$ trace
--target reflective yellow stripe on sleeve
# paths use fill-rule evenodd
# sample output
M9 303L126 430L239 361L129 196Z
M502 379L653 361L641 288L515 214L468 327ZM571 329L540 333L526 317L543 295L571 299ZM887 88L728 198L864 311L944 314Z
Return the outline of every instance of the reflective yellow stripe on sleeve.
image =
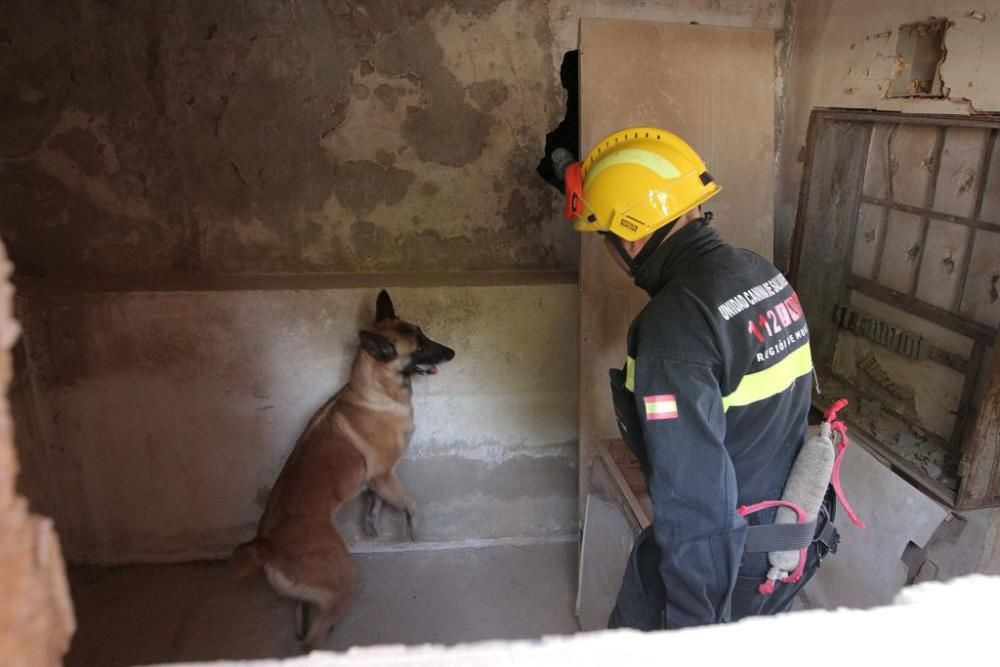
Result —
M635 359L629 356L626 362L626 369L625 388L629 391L634 393L635 373Z
M804 345L792 352L785 358L767 369L745 375L732 393L722 398L724 411L734 406L745 406L778 395L787 389L799 378L812 372L813 368L810 347L807 341Z

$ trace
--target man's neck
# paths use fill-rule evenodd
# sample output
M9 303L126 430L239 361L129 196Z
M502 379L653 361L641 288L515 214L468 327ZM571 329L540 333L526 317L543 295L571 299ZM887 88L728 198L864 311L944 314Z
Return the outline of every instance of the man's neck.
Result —
M692 263L704 254L720 246L722 242L715 231L699 215L681 230L669 236L643 264L635 274L635 284L646 291L651 297L660 291L665 285L686 272Z

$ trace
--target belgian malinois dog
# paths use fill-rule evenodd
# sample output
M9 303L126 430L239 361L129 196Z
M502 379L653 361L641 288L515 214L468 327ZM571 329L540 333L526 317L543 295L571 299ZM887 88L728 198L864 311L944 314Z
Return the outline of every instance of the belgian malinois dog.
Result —
M375 537L378 517L383 501L405 513L410 540L415 539L413 522L416 505L395 474L395 468L407 448L414 429L411 380L414 374L436 374L436 365L453 359L454 350L428 339L419 327L397 318L390 296L382 289L377 298L374 331L361 330L359 350L348 383L313 416L286 461L270 494L254 540L236 547L232 559L238 575L245 576L262 567L276 592L299 601L296 612L300 637L309 651L322 641L349 606L357 576L347 548L333 524L338 509L367 488L368 498L365 531Z

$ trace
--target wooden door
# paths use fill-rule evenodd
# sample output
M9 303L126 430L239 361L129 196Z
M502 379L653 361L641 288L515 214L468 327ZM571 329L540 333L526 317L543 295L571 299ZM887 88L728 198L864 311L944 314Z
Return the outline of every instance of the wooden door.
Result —
M581 152L586 152L606 135L629 126L649 125L672 131L686 140L702 157L723 189L706 207L717 215L713 223L729 243L754 250L768 259L772 256L774 183L774 32L767 30L583 18L580 33ZM587 234L582 241L580 267L581 309L580 364L580 505L582 517L588 489L591 465L599 441L619 437L611 406L607 370L624 364L627 326L648 299L612 262L599 238Z

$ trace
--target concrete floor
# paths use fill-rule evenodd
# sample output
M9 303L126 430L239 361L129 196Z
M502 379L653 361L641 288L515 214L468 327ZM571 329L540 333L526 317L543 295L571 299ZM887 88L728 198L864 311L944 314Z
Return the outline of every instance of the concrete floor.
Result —
M330 636L324 649L340 650L359 645L439 643L450 644L494 638L531 638L577 631L574 602L577 547L576 543L355 555L362 586L353 608ZM112 568L70 567L70 579L79 627L65 664L69 667L104 667L182 661L296 656L301 651L293 635L293 604L273 594L262 575L234 581L224 562L204 562L172 565L146 565Z

